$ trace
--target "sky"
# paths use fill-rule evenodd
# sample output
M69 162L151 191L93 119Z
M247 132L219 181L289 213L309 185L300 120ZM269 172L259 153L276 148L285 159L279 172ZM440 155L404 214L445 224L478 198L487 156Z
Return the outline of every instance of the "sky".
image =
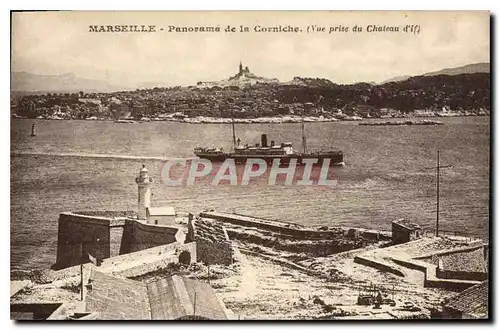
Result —
M82 11L78 12L13 12L12 26L11 70L40 74L61 74L72 73L79 77L104 80L119 86L134 87L151 83L165 86L192 85L199 81L213 81L225 79L237 72L240 61L257 75L289 82L294 76L327 78L336 83L379 82L401 75L416 75L451 67L490 61L490 17L487 11L465 12L402 12L338 12L301 11L259 12L147 12L97 12ZM129 32L89 32L89 25L155 25L156 33ZM219 26L222 32L168 32L169 26L182 27ZM303 32L256 32L253 27L276 27L281 26L298 27ZM381 27L387 26L400 27L399 32L367 32L368 25ZM228 25L239 29L240 25L249 27L250 32L224 32ZM419 25L419 33L405 33L401 28L407 25ZM326 30L307 34L307 28L315 25ZM348 28L348 32L329 32L330 28L338 26ZM362 32L352 32L355 25L362 28Z

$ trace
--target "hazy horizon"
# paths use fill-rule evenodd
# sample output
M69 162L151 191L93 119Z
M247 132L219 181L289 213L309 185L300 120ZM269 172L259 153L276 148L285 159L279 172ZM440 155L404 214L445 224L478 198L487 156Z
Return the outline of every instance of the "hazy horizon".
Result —
M328 79L335 83L346 84L361 82L381 82L398 76L415 75L473 64L490 62L490 17L488 11L463 12L285 12L193 12L12 12L12 33L11 66L12 72L24 72L41 75L59 75L71 73L80 78L97 79L128 88L154 83L165 86L194 85L199 81L215 81L226 79L236 73L240 61L258 76L276 78L283 82L292 80L294 76ZM344 33L232 33L169 33L165 31L153 33L101 33L89 32L89 25L112 25L117 24L136 24L155 25L158 29L170 26L220 26L222 31L226 25L295 26L304 28L310 25L331 26L375 25L400 26L408 24L421 25L420 34L382 32Z
M13 71L10 73L23 73L39 75L50 76L56 76L58 77L68 75L72 75L77 78L90 79L106 82L105 80L97 79L95 78L78 76L71 72L68 72L60 74L51 74L47 75L24 71ZM167 82L158 82L158 84L153 87L176 87L178 86L183 87L192 86L196 85L196 81L191 84L178 85L180 84L170 84ZM116 85L109 83L114 87L121 87L129 89L141 88L145 85L149 85L153 86L156 82L142 82L138 84L133 86L122 86ZM332 81L333 83L349 85L359 83L375 83L377 84L384 83L384 81L362 81L346 83L339 83L335 81ZM385 81L394 79L406 76L417 76L424 75L430 72L422 72L415 74L410 74L392 77L385 80ZM478 63L471 63L461 66L484 64L491 64L488 62L482 62ZM300 78L308 78L329 79L324 77L319 77L303 76ZM445 69L449 69L460 68L458 67L445 67L435 71L440 71ZM229 77L222 77L215 81L227 79ZM279 81L282 83L287 82L287 81ZM234 71L237 72L237 70Z

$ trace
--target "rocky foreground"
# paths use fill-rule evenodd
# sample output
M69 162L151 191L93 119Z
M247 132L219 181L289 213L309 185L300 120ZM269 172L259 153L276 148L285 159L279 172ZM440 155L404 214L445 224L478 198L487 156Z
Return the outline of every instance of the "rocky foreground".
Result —
M430 318L431 312L441 309L441 301L452 292L434 288L423 288L423 273L406 269L403 277L354 262L357 256L368 255L388 256L396 253L400 255L413 256L463 245L463 242L441 238L429 237L405 244L389 247L387 240L375 241L354 230L335 230L336 242L318 240L312 241L261 229L244 227L226 223L229 236L235 248L234 263L228 266L193 263L189 265L162 261L168 259L168 254L162 255L161 247L141 251L139 257L122 256L111 262L105 262L99 267L99 271L140 281L147 282L176 274L209 282L228 308L240 319L387 319ZM13 288L18 291L11 299L11 303L57 302L65 301L69 310L78 311L80 295L79 291L80 279L78 266L56 271L49 270L11 273ZM360 296L372 296L379 293L383 295L385 303L379 308L357 304ZM318 233L331 233L331 229L325 228ZM86 271L95 265L85 264Z

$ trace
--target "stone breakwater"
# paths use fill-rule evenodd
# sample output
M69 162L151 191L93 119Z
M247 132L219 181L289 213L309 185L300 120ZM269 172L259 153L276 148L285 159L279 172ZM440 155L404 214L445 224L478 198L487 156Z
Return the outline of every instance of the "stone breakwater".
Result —
M359 125L366 126L396 126L417 125L444 125L444 123L436 121L429 120L415 121L410 120L408 121L397 121L371 122L367 122L359 123Z
M315 257L319 257L364 247L371 244L391 240L391 233L357 228L329 227L313 228L292 224L270 220L255 218L241 215L215 212L201 212L199 217L206 221L209 219L214 220L224 223L230 239L251 245L255 248L262 247L299 254L303 253L309 256Z
M258 218L236 214L211 211L200 212L200 217L217 220L225 223L229 223L245 227L252 227L264 229L289 235L296 238L313 240L324 239L334 239L338 237L339 233L345 233L345 236L360 237L377 241L390 240L392 236L391 232L372 230L360 228L336 227L325 227L315 228L289 223L272 220Z

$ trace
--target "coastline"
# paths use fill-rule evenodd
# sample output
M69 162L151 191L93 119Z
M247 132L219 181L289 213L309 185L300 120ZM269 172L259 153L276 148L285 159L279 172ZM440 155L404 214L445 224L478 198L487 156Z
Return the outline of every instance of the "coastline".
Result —
M299 116L279 116L269 117L247 118L237 118L207 117L203 116L179 118L181 117L153 117L155 118L144 117L140 119L134 119L126 118L122 119L102 118L92 117L84 119L66 118L55 116L31 118L27 118L14 115L10 117L13 119L28 119L51 120L74 120L97 121L112 121L116 123L126 123L128 124L163 121L193 124L229 124L233 122L236 124L273 124L300 123L303 121L307 123L341 122L348 121L365 122L369 120L415 119L441 118L454 117L469 117L490 116L490 114L485 112L479 113L464 111L466 112L430 112L399 115L391 115L376 117L344 116L330 117L320 116L316 117L312 116L303 117Z

